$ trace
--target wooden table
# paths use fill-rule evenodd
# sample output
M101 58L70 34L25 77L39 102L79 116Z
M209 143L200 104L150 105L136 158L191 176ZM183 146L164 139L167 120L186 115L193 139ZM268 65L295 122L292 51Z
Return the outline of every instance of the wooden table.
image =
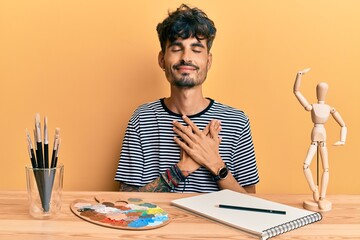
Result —
M170 205L171 200L196 194L158 193L136 193L102 192L63 192L63 203L61 213L56 219L46 220L34 220L28 213L27 196L25 191L0 191L0 239L21 240L43 239L48 240L56 239L67 240L73 239L80 240L103 239L189 239L195 240L206 239L228 240L233 239L256 239L255 237L244 232L189 213ZM121 230L103 227L90 223L79 218L72 213L69 207L70 203L76 199L92 200L94 196L101 194L109 194L125 198L136 197L157 204L168 212L172 218L171 222L167 225L157 229L143 231ZM329 195L328 199L333 202L333 210L323 214L323 220L318 222L273 238L278 239L316 240L329 239L333 240L342 239L360 239L360 195ZM274 194L269 195L260 194L256 196L301 208L302 201L309 196L301 195Z

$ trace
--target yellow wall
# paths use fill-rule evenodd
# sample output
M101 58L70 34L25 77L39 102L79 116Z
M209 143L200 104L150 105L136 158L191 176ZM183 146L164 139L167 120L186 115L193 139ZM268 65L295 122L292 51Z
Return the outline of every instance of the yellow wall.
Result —
M52 140L55 127L61 127L62 145L59 160L65 164L64 190L115 190L117 186L113 179L127 122L133 111L139 104L169 95L169 87L161 69L156 65L159 48L155 27L167 14L168 9L173 10L180 5L181 1L146 0L130 1L73 0L53 1L1 0L0 8L0 189L25 189L25 165L30 163L27 155L25 129L33 129L35 112L48 116ZM244 110L250 116L261 181L258 186L258 193L309 193L308 187L302 172L303 161L310 141L311 122L309 113L302 108L292 93L293 82L297 71L307 67L313 68L304 78L302 90L311 103L316 101L315 86L320 81L327 81L330 87L327 102L338 110L348 125L348 143L343 147L330 146L339 138L340 128L332 118L327 124L330 165L330 181L328 193L360 193L359 171L360 167L359 105L360 75L360 1L352 0L341 1L333 0L312 1L308 0L288 1L189 1L189 5L201 7L215 21L218 32L213 48L213 64L204 87L204 94L222 102Z

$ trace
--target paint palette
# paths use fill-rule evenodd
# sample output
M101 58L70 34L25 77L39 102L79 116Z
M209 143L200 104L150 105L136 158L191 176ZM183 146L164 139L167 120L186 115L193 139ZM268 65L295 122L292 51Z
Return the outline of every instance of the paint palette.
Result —
M72 202L70 206L73 213L82 219L95 224L111 228L131 230L147 230L161 227L169 223L171 219L170 220L169 214L157 205L148 202L144 202L142 199L136 198L131 198L124 200L106 200L100 197L95 197L99 202L78 199Z

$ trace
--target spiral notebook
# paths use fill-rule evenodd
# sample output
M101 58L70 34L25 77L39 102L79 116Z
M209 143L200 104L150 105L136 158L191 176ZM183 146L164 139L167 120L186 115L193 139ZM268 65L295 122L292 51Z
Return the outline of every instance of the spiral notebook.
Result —
M171 203L173 205L197 214L248 232L256 235L261 239L267 239L278 235L304 226L321 220L322 217L320 213L294 207L259 198L248 194L243 194L229 190L222 190L217 192L208 193L200 195L173 200ZM264 210L274 210L283 214L264 212L223 208L219 208L219 204L223 205L238 206L248 208Z

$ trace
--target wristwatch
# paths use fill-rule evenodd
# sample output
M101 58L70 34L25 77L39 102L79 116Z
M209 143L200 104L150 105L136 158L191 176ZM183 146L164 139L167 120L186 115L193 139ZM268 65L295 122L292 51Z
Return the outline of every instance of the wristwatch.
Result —
M214 175L213 177L215 181L217 181L225 179L228 175L229 171L227 167L225 166L227 165L224 166L218 169L220 170L217 171L217 175Z

